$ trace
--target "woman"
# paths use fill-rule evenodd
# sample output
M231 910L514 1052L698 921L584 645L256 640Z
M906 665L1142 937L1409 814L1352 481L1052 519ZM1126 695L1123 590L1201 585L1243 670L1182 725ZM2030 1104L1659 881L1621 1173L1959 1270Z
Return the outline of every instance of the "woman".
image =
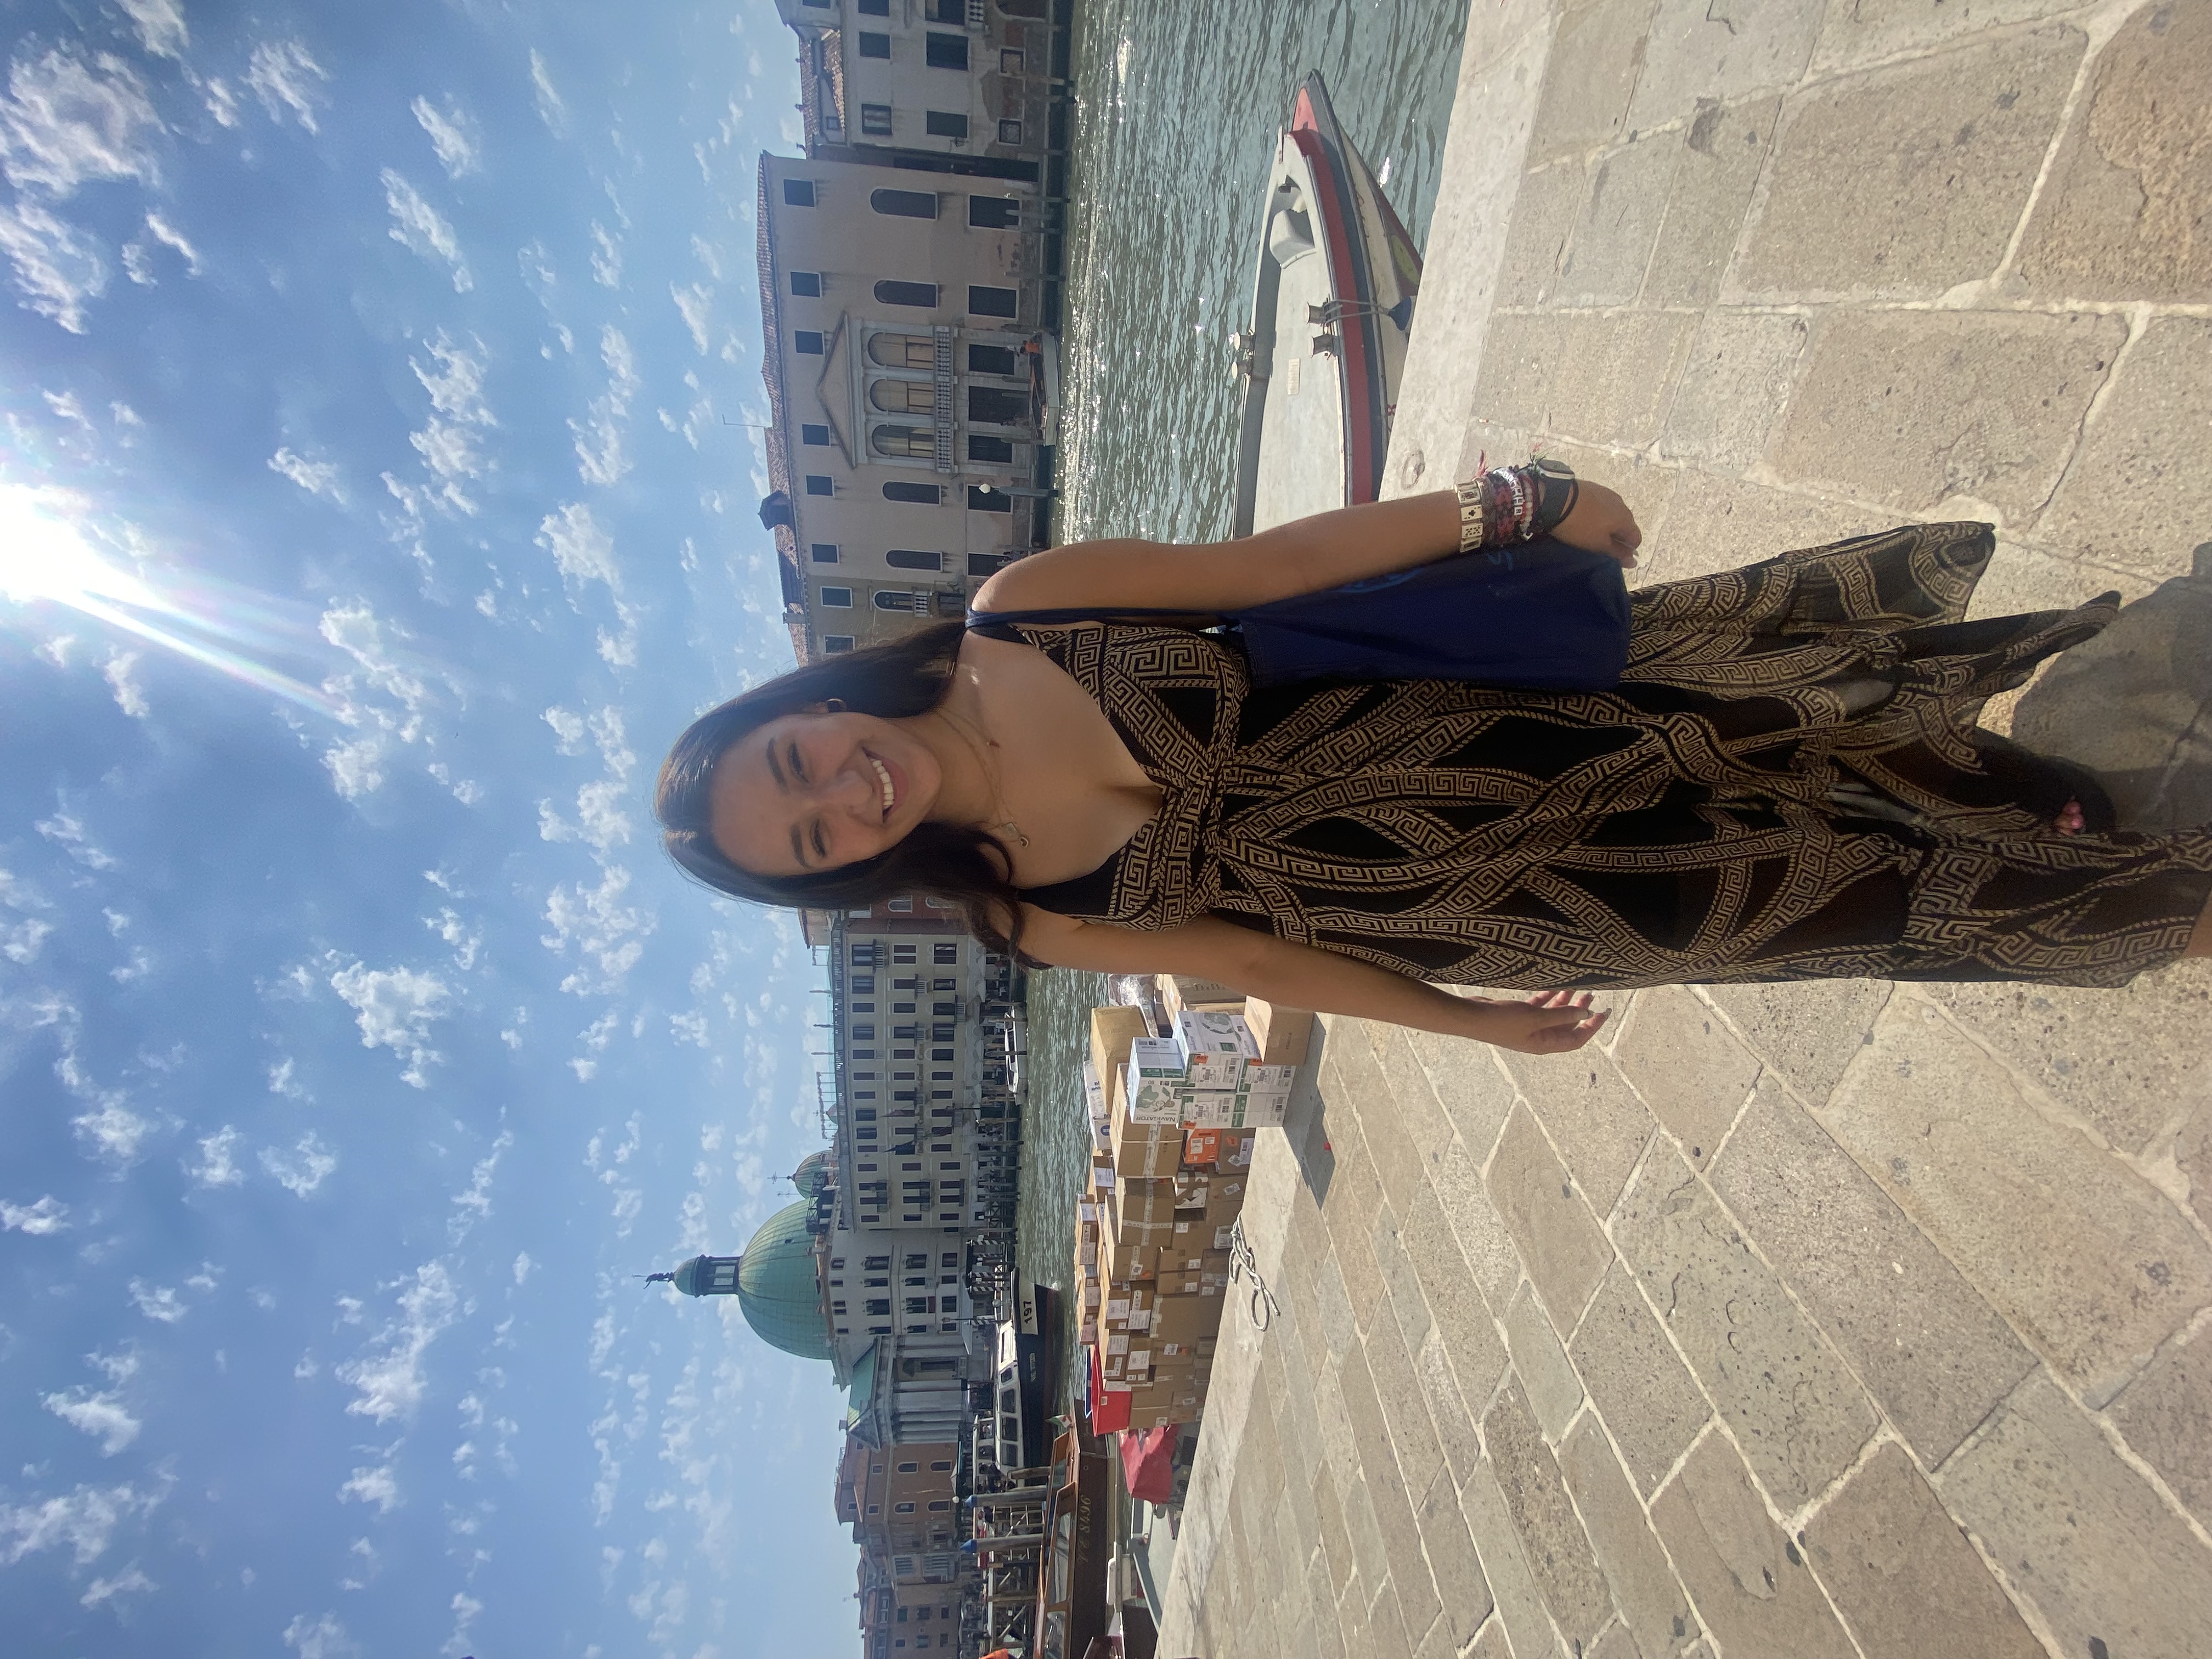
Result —
M2123 985L2138 971L2211 949L2212 833L2118 834L2093 781L1973 729L1981 702L2112 619L2116 594L2066 612L1961 622L1994 541L1985 526L1918 526L1634 593L1629 668L1611 692L1529 692L1431 680L1253 688L1237 645L1190 628L1125 620L1039 625L1021 613L1170 609L1204 617L1407 568L1498 536L1480 519L1504 488L1497 475L1454 491L1351 507L1212 546L1105 540L1034 555L988 580L968 621L791 672L708 712L678 740L661 773L656 807L672 855L720 890L768 902L837 908L917 890L963 904L977 935L1048 965L1201 975L1284 1004L1407 1024L1540 1054L1577 1048L1603 1025L1587 990L1677 982L1863 976ZM1641 532L1613 491L1583 484L1556 538L1632 563ZM1525 1002L1460 997L1435 982L1535 990Z

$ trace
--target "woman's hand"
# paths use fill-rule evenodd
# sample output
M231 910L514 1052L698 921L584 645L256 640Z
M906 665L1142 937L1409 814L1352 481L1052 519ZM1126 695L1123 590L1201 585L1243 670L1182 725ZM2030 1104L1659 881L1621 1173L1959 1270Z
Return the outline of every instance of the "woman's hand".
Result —
M1635 568L1642 535L1632 512L1616 491L1583 479L1572 509L1551 534L1572 546L1611 556L1626 568Z
M1470 1000L1469 1036L1498 1047L1529 1054L1564 1054L1581 1048L1597 1034L1609 1017L1609 1011L1591 1011L1589 993L1536 993L1522 1002Z

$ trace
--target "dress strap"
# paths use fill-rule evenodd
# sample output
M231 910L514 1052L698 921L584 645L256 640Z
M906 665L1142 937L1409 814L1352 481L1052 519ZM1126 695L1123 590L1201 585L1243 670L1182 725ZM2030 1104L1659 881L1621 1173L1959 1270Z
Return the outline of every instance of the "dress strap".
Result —
M1116 607L1111 609L1068 607L1052 609L980 611L971 609L965 614L964 625L968 630L993 637L1007 637L1006 630L1019 625L1048 626L1091 623L1132 623L1199 629L1218 626L1222 619L1214 615L1166 608Z

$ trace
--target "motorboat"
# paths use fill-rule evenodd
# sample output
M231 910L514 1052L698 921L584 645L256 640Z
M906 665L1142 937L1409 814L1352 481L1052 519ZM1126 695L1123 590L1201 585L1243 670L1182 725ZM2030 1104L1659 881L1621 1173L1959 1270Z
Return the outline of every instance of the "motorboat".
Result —
M1314 71L1298 90L1290 125L1279 133L1268 170L1252 303L1247 327L1232 337L1231 372L1243 392L1231 534L1239 537L1309 514L1378 498L1422 267L1419 251L1383 193L1382 184L1337 122L1322 76Z
M1013 1279L1010 1312L999 1326L994 1360L994 1403L995 1463L1010 1478L1020 1471L1042 1468L1050 1448L1049 1421L1053 1400L1053 1342L1056 1292L1023 1273Z
M1109 1615L1106 1581L1111 1553L1112 1465L1103 1443L1082 1426L1079 1418L1070 1418L1055 1440L1043 1527L1032 1659L1085 1659L1094 1641L1107 1633Z

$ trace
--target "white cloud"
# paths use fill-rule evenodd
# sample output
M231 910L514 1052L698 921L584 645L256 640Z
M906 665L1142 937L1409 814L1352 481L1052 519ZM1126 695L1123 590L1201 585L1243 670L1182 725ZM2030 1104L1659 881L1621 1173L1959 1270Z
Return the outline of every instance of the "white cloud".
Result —
M558 706L547 708L542 717L556 733L557 751L564 755L581 754L585 743L586 728L583 718Z
M434 1261L422 1265L398 1296L398 1314L380 1330L362 1358L337 1367L337 1376L355 1389L359 1396L347 1406L348 1412L380 1423L412 1417L428 1390L422 1364L431 1343L467 1311L443 1263ZM356 1471L356 1479L372 1472Z
M426 97L418 95L410 106L417 121L430 139L439 161L450 178L456 179L481 170L481 155L474 122L449 99L442 112Z
M535 541L552 555L563 578L574 582L600 581L618 593L622 579L614 558L612 538L598 523L588 504L569 503L543 519Z
M473 516L479 508L464 486L483 477L489 467L478 447L482 431L499 425L483 396L489 358L482 341L472 335L465 345L441 331L426 344L430 360L410 359L410 368L432 399L432 416L423 428L410 434L410 441L433 476L428 499L441 510ZM419 494L386 474L386 483L407 507L410 518L420 517Z
M555 931L541 941L558 956L573 951L580 961L577 969L562 980L561 989L580 995L612 991L643 954L643 940L657 925L651 915L623 902L631 878L628 869L615 866L605 868L596 888L587 888L581 883L554 889L548 900L544 918Z
M530 72L538 112L547 126L556 133L564 130L567 116L565 103L552 82L548 64L542 53L533 48L530 53Z
M79 1599L80 1605L88 1609L96 1608L119 1595L150 1592L159 1587L133 1562L122 1572L112 1577L94 1577Z
M300 455L288 447L282 447L269 459L268 466L310 495L325 498L342 507L349 500L337 464L325 460L311 460Z
M143 82L134 70L112 54L98 53L88 61L74 51L50 50L41 58L20 57L10 64L8 93L0 99L0 171L20 190L39 191L53 200L66 199L85 181L131 179L149 182L156 172L152 141L161 128Z
M105 292L108 274L106 264L96 243L27 198L0 211L0 251L10 259L22 307L52 319L72 334L87 332L85 303Z
M350 799L380 787L385 780L383 767L396 744L414 744L422 734L422 709L429 695L422 676L402 664L385 637L386 624L363 601L355 601L326 610L319 622L323 638L348 653L363 672L326 678L321 689L336 701L338 720L362 733L327 750L323 760L341 794ZM390 702L372 702L363 692L378 693Z
M142 1279L134 1278L129 1281L128 1290L134 1304L143 1316L160 1323L173 1325L182 1321L189 1312L173 1287L150 1285Z
M473 289L473 278L461 253L455 231L402 174L388 167L380 172L392 222L390 237L427 259L442 260L450 267L455 290L465 294Z
M145 220L146 228L155 241L173 250L185 261L188 275L197 276L202 273L203 261L194 245L157 211L149 211ZM134 280L145 280L134 270Z
M51 1236L67 1228L68 1206L48 1194L27 1206L0 1200L0 1231L17 1231L33 1237Z
M338 1165L337 1154L313 1132L309 1130L289 1153L272 1148L263 1148L258 1156L264 1169L286 1189L303 1199L312 1194Z
M513 1273L514 1282L518 1286L526 1283L535 1265L528 1252L525 1251L518 1254L513 1265Z
M141 1432L143 1423L124 1405L118 1395L110 1392L96 1393L81 1386L66 1393L45 1394L41 1399L46 1410L101 1443L101 1455L111 1457L131 1445Z
M315 112L317 106L329 102L321 88L332 78L297 40L281 43L262 42L252 52L246 79L271 119L282 124L288 114L311 135L319 131Z
M209 112L220 125L227 129L236 128L240 120L236 94L228 83L219 78L208 80L204 87L204 104Z
M135 1161L145 1139L152 1134L156 1126L150 1121L129 1110L118 1091L99 1091L93 1109L72 1119L72 1127L80 1139L88 1143L95 1155L119 1164Z
M632 468L626 447L626 423L630 404L641 384L635 368L635 355L624 334L610 325L602 330L601 356L609 375L607 392L592 401L585 422L569 421L580 477L588 483L605 488L617 482Z
M407 1062L402 1079L420 1089L427 1086L426 1067L442 1060L428 1042L431 1024L450 1013L451 989L434 974L404 968L375 971L358 962L333 974L329 983L356 1012L363 1046L388 1048Z
M136 27L144 50L154 55L178 59L189 42L189 32L179 0L120 0L121 5Z
M672 1034L678 1041L694 1044L703 1048L708 1046L708 1022L702 1014L693 1012L670 1015L669 1020Z
M351 1659L360 1651L333 1612L326 1612L312 1622L304 1613L295 1617L282 1632L282 1639L298 1652L299 1659Z
M671 283L671 295L695 343L696 349L700 355L706 355L709 349L709 323L711 319L712 291L703 284L696 283L685 289Z
M226 1125L217 1132L198 1139L199 1157L198 1162L185 1164L185 1170L198 1185L211 1188L241 1185L246 1177L235 1161L234 1153L240 1134L234 1126Z
M594 220L590 228L592 245L590 263L594 280L601 285L611 289L620 286L623 262L621 245L602 224Z
M296 1064L295 1059L288 1056L281 1061L270 1066L267 1071L268 1086L270 1092L299 1102L312 1103L313 1097L296 1079Z
M479 956L483 939L481 930L469 927L457 912L448 907L441 909L438 916L423 918L424 925L441 938L453 951L456 965L465 972L472 969Z
M125 1522L149 1514L164 1498L167 1488L147 1494L127 1484L103 1489L80 1485L70 1493L16 1505L0 1504L0 1559L11 1566L32 1553L59 1547L70 1547L78 1565L88 1565L106 1552L116 1529Z
M463 1592L456 1592L449 1604L454 1617L454 1627L447 1642L441 1646L441 1652L447 1659L462 1659L465 1650L472 1644L469 1638L469 1632L483 1610L483 1603Z
M0 955L21 966L27 966L39 957L46 939L56 931L52 925L35 915L26 915L19 921L0 921ZM0 867L0 902L19 913L50 908L43 896L5 869Z
M493 1178L504 1153L514 1145L513 1131L502 1130L486 1155L473 1166L470 1185L453 1197L452 1203L455 1213L449 1218L449 1241L458 1243L477 1222L491 1212L490 1194Z
M102 666L102 673L109 684L117 705L127 716L143 720L150 714L150 708L143 689L132 677L132 672L141 659L137 652L112 651Z
M117 860L90 841L81 822L65 810L58 810L52 817L37 822L34 827L42 836L61 847L76 862L94 870L107 870L116 866Z

